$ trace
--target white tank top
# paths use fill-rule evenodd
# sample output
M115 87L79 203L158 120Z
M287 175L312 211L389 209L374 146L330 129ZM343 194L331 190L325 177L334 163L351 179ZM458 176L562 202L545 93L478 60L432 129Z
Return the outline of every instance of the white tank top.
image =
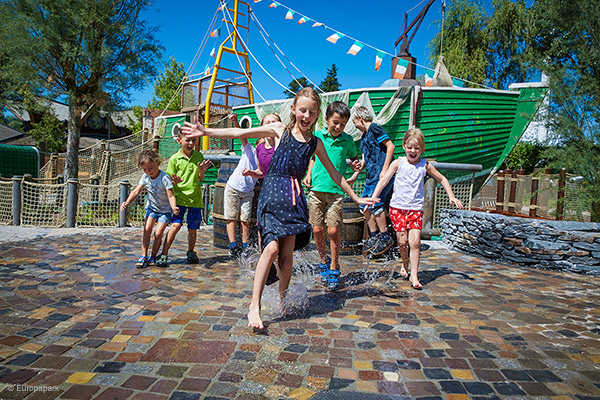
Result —
M424 198L424 180L426 173L426 167L427 163L425 159L421 158L419 162L414 165L409 163L405 157L402 157L394 179L393 194L390 202L390 206L396 208L404 210L423 210Z

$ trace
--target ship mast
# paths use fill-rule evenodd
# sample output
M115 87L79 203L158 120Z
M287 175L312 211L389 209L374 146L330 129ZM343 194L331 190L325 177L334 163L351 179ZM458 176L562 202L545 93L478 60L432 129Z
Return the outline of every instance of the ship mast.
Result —
M416 58L412 57L409 51L409 46L429 9L436 0L429 0L416 17L412 21L408 26L408 12L405 13L404 18L404 30L397 40L395 42L395 48L400 44L400 53L392 59L392 67L391 76L393 79L399 57L409 62L409 65L404 76L404 79L415 79L416 75ZM410 32L410 37L408 36Z
M229 8L225 2L221 0L222 11L232 13L232 21L227 18L221 20L227 24L231 25L231 31L219 46L215 59L214 66L210 69L199 79L192 80L184 83L182 93L182 112L195 112L198 121L204 121L205 127L218 121L224 122L234 106L254 103L248 52L239 34L240 28L248 31L249 27L239 24L239 17L247 15L251 12L250 5L246 2L239 0L235 0L233 9ZM202 150L211 150L208 137L202 137ZM229 57L231 62L227 63L227 67L222 65L226 54L234 57ZM240 6L244 6L246 14L240 11Z

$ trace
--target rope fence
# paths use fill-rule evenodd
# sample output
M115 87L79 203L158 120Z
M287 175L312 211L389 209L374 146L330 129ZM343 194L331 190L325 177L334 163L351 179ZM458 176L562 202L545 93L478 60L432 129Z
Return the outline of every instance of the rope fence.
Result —
M589 222L591 215L591 204L587 204L580 196L582 182L578 176L564 172L562 179L560 174L551 174L544 171L539 171L526 175L508 170L498 172L481 189L473 200L473 207L487 211L508 212L521 215L526 215L549 219L559 219L583 222Z

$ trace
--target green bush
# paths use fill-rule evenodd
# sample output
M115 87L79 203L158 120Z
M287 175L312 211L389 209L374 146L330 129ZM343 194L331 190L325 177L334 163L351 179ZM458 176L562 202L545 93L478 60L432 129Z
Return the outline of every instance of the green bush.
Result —
M526 174L529 174L533 172L535 168L543 167L546 165L546 161L542 154L547 147L537 143L521 142L516 144L502 164L501 169L508 169L515 170L524 169Z

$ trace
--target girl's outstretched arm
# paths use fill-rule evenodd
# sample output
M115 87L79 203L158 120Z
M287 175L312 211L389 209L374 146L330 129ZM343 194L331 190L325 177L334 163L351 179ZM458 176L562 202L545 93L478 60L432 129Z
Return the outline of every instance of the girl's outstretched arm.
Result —
M341 173L335 169L329 158L322 142L320 139L318 139L317 146L315 153L322 163L328 172L333 181L354 201L359 204L371 205L374 203L369 200L360 198L357 196Z
M426 172L440 183L446 192L449 198L450 203L455 205L457 208L462 209L464 204L454 196L451 186L448 181L446 177L442 174L432 165L428 161L426 168Z
M195 119L194 123L185 122L181 129L184 135L194 137L200 137L204 136L234 139L249 138L274 137L277 144L285 128L284 124L280 122L276 122L253 128L244 129L242 128L208 128L204 126Z

